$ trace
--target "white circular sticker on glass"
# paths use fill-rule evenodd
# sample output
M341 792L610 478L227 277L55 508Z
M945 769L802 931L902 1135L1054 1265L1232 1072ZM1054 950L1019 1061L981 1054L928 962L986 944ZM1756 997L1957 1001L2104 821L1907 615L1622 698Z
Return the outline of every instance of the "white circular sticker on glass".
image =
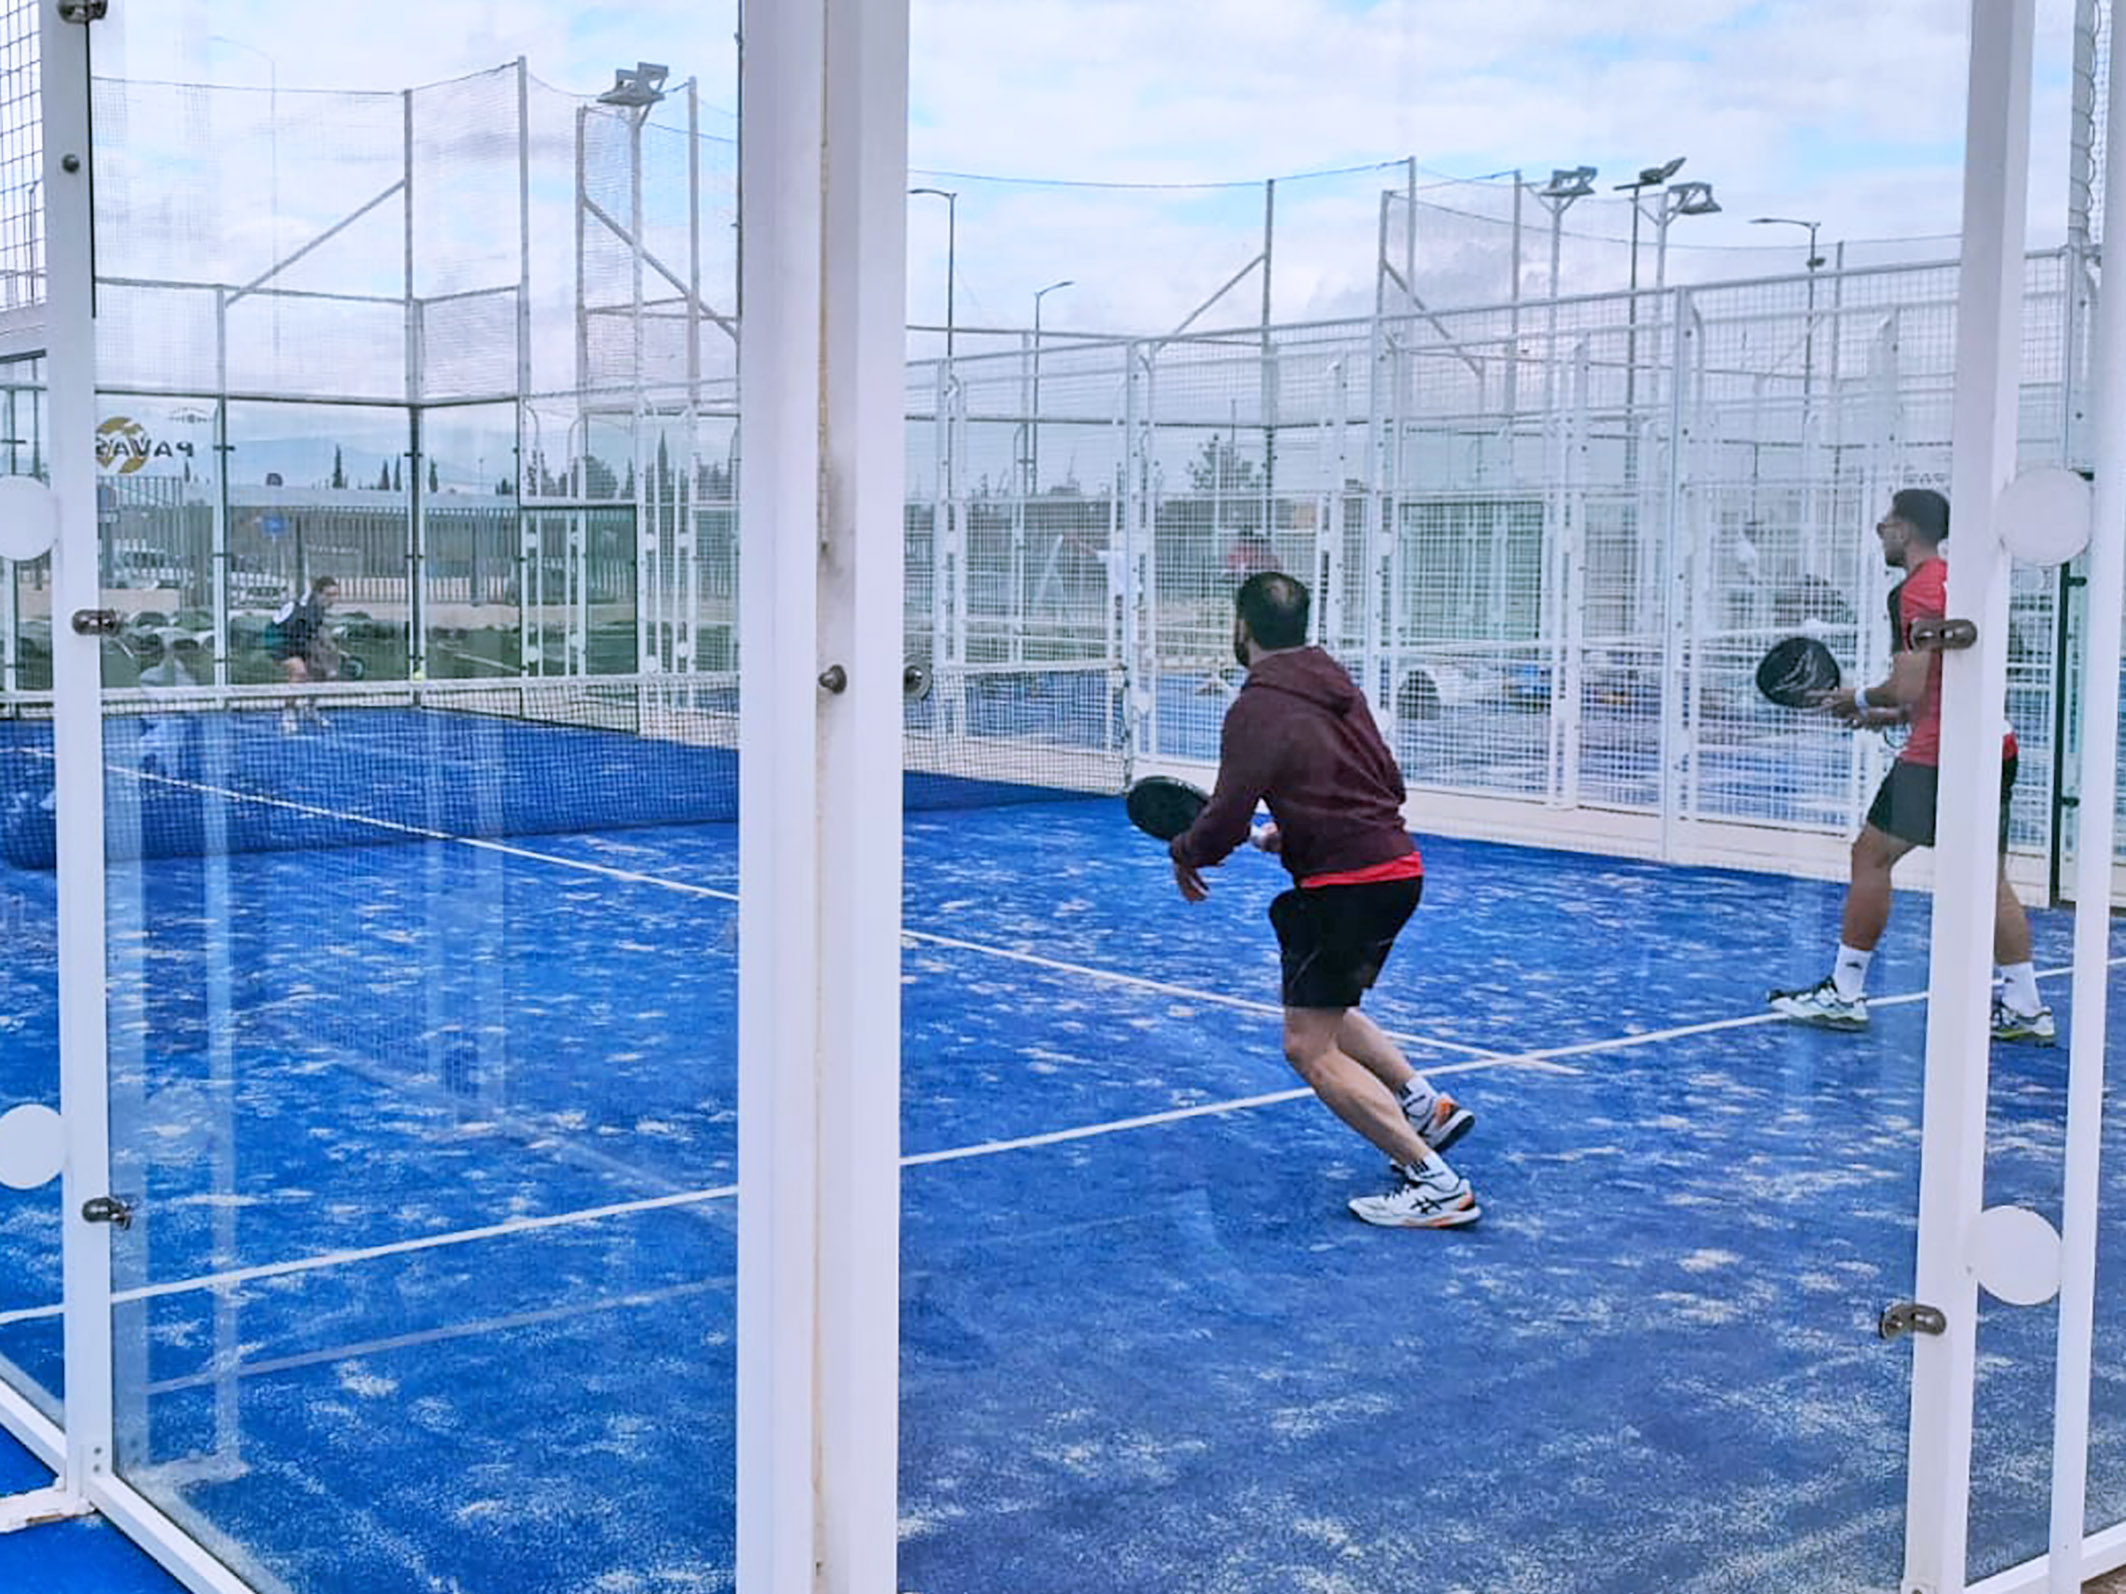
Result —
M56 1111L41 1105L25 1104L0 1115L0 1184L19 1190L37 1189L59 1175L64 1160L64 1135L61 1117Z
M2072 560L2088 545L2093 531L2094 497L2092 483L2075 470L2051 466L2023 471L2003 490L1996 504L1996 528L2002 542L2016 559L2038 566L2056 566Z
M0 558L18 561L32 560L49 551L57 541L58 517L56 501L46 484L30 476L0 476Z
M2061 1238L2047 1218L2027 1209L2003 1206L1984 1210L1977 1221L1973 1238L1972 1260L1979 1283L1992 1295L2007 1304L2033 1306L2049 1300L2058 1290L2062 1277Z

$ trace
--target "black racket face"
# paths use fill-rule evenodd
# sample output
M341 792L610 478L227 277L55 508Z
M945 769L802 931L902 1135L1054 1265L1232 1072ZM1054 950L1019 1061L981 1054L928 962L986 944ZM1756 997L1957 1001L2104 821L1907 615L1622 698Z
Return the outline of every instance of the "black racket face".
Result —
M1820 695L1841 685L1842 676L1835 658L1824 644L1813 637L1795 636L1775 644L1765 655L1755 674L1759 691L1774 704L1789 708L1812 707Z
M1154 776L1138 781L1128 792L1126 802L1128 817L1137 828L1159 840L1169 841L1188 830L1207 802L1207 795L1197 787L1172 777Z

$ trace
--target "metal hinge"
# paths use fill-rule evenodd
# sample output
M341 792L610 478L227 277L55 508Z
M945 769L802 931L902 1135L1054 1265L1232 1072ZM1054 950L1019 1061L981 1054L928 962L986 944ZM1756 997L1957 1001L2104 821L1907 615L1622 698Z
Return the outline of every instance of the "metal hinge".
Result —
M109 1223L121 1230L128 1230L132 1224L135 1208L131 1202L121 1197L107 1195L89 1199L82 1207L82 1218L89 1223Z
M1877 1328L1882 1339L1893 1341L1912 1334L1938 1336L1946 1333L1947 1319L1939 1309L1919 1303L1895 1303L1884 1309Z
M86 609L75 611L71 617L71 627L77 634L85 636L93 635L112 636L119 634L122 624L121 618L117 611L109 609Z
M1948 618L1928 618L1914 621L1909 628L1910 646L1916 650L1941 652L1963 650L1974 646L1979 638L1976 623L1967 620Z

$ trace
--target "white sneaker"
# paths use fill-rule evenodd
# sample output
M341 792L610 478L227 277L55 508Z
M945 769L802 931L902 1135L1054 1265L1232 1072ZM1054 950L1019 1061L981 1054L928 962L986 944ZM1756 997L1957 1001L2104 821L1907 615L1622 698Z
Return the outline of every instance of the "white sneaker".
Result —
M1788 1019L1818 1027L1850 1032L1864 1030L1870 1021L1865 996L1848 999L1838 994L1833 979L1827 976L1813 986L1769 993L1768 1004L1774 1012Z
M280 719L280 730L283 735L293 735L298 734L300 727L300 721L296 712L293 708L283 709Z
M2056 1026L2050 1007L2041 1006L2033 1013L2024 1013L2008 1006L2004 1000L1996 997L1991 1007L1991 1038L1998 1041L2050 1046L2056 1042Z
M1402 1170L1399 1187L1383 1195L1352 1198L1347 1204L1351 1213L1371 1225L1390 1227L1451 1228L1475 1222L1481 1215L1468 1180L1440 1164L1437 1170Z

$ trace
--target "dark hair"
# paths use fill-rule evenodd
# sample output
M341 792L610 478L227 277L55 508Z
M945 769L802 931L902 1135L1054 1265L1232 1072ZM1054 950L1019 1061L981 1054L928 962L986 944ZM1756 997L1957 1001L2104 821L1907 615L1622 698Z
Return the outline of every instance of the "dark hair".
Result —
M1249 576L1236 593L1236 609L1254 640L1263 649L1275 651L1306 645L1310 611L1310 596L1303 582L1275 570Z
M328 574L321 574L313 578L310 589L313 594L320 592L329 587L337 590L339 584L335 576Z
M1940 492L1927 488L1907 488L1894 493L1891 508L1892 516L1906 523L1926 542L1937 545L1948 538L1950 525L1950 505Z

